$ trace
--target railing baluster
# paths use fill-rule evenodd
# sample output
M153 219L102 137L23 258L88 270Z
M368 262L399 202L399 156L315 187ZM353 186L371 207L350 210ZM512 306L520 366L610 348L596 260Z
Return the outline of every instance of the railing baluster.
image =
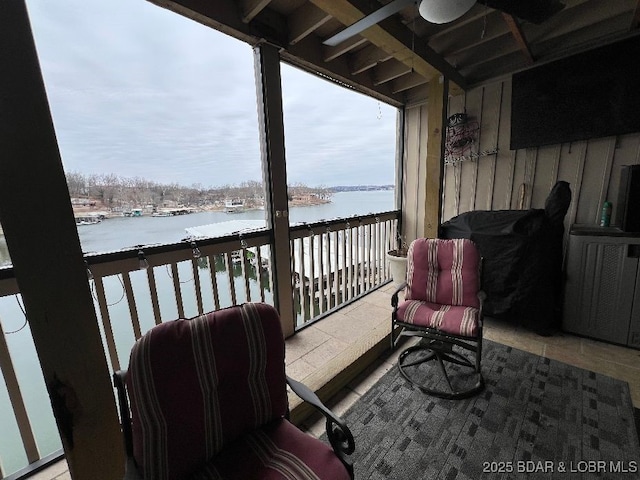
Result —
M299 324L303 324L306 320L305 309L305 276L304 253L303 246L304 242L304 238L300 239L295 239L291 241L292 262L293 279L293 288L294 296L297 295L300 312Z
M217 280L216 267L215 263L217 258L213 255L208 257L209 268L213 295L214 301L214 306L216 310L220 309L220 301Z
M348 291L347 297L348 297L350 301L353 297L353 278L355 274L355 268L357 264L357 259L355 254L354 256L354 250L353 234L354 228L350 226L349 231L349 277L348 281L349 283L347 291Z
M333 231L331 232L333 239L333 258L329 257L329 261L333 264L333 307L336 307L342 303L342 299L340 293L340 275L342 275L342 269L338 267L340 263L339 260L341 250L340 249L340 245L338 243L338 231Z
M310 318L315 317L315 300L316 296L315 273L315 236L313 232L309 238L309 243L310 247L309 251L310 265L309 285L311 306L310 309Z
M28 415L25 407L24 400L15 371L4 333L1 318L0 320L0 366L6 386L9 398L14 414L25 452L29 463L33 463L39 460L40 456Z
M328 228L325 235L326 237L326 256L327 272L326 285L327 311L334 307L333 290L333 283L336 271L332 269L333 263L332 258L331 239L332 235ZM324 259L322 263L325 263Z
M295 311L296 299L296 295L299 295L298 291L299 285L299 272L297 272L297 264L296 249L297 239L290 239L290 250L291 254L290 259L290 268L292 273L291 280L292 293L293 299L294 309ZM300 316L299 318L298 313L294 311L296 318L295 325L298 326L299 324L304 322L304 317L301 306L302 302L301 297L297 305L300 305ZM300 321L300 317L302 317L302 322Z
M184 306L182 296L179 275L177 263L173 262L171 265L171 274L173 282L175 296L178 314L179 318L185 318Z
M132 287L129 272L123 272L122 275L123 284L126 295L127 302L129 307L130 316L134 333L136 340L140 338L142 334L139 320L135 298Z
M368 279L369 283L368 286L367 291L371 289L374 283L375 279L375 267L376 269L375 260L375 224L369 224L369 248L368 252L369 258L369 272Z
M383 264L382 262L383 269L382 267L383 273L383 278L385 281L388 277L387 268L386 256L386 252L390 250L389 240L390 236L389 234L390 230L390 225L388 221L385 221L384 226L383 232L384 238L384 243L383 248L381 253Z
M382 249L381 225L379 220L377 220L375 226L375 262L376 266L375 271L375 280L374 284L379 286L381 279L381 270L382 264L380 260L380 252Z
M368 257L369 273L367 277L368 282L367 291L371 289L373 281L375 277L374 252L375 244L374 246L375 238L374 224L368 224L369 245L368 252Z
M368 288L368 273L369 267L367 259L368 259L368 235L367 237L368 229L368 225L364 225L362 228L362 256L363 272L362 277L360 294L364 293Z
M352 289L351 296L354 297L358 295L358 279L360 276L360 249L359 245L360 233L360 224L357 227L353 229L353 266Z
M232 256L228 251L225 255L226 264L228 277L229 277L229 283L231 299L231 305L237 305L237 299L235 286Z
M242 257L241 258L242 274L244 279L245 287L245 297L247 302L251 302L250 282L249 277L249 271L247 255L247 248L242 248L241 253Z
M361 223L358 227L358 235L356 238L356 257L358 261L356 271L356 287L353 293L357 297L360 293L362 280L364 279L364 264L362 255L363 251L362 241L364 238L364 228Z
M202 315L204 312L201 285L199 274L198 259L193 257L191 260L196 300L198 315Z
M262 261L261 246L256 247L256 254L257 282L259 287L260 293L261 302L265 302L265 290L262 284L262 280L264 273L264 269Z
M368 288L369 270L370 268L368 259L369 247L369 241L370 239L368 235L369 231L369 226L368 224L363 227L363 263L365 267L365 271L363 279L363 292L360 293L367 292Z
M147 278L151 299L152 307L154 318L155 324L159 324L162 322L159 304L159 300L157 291L157 287L155 277L154 270L153 266L146 269L147 273Z
M346 228L341 230L338 237L342 237L342 242L340 242L341 252L342 252L341 273L340 279L341 285L341 290L342 302L347 301L347 253L347 232Z
M116 371L120 370L120 365L114 338L113 331L106 298L102 277L94 277L94 285L99 307L109 354L113 370Z
M298 239L298 249L300 261L300 297L303 322L307 321L313 317L313 313L309 307L314 303L309 299L310 284L307 280L307 270L304 259L305 257L305 238ZM309 315L307 319L307 312L309 312Z
M318 250L313 252L314 261L318 258L318 284L319 308L319 312L320 314L324 313L325 309L325 285L324 264L323 260L324 254L324 233L321 233L318 237Z

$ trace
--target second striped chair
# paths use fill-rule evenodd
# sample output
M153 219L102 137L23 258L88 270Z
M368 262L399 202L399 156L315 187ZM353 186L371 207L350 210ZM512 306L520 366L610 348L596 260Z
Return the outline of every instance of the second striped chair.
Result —
M481 370L482 338L482 307L483 295L480 289L480 274L481 258L474 243L466 239L454 239L450 240L419 238L412 242L408 250L406 282L398 288L392 297L392 348L396 347L401 337L421 337L420 341L404 350L399 356L398 365L403 376L426 393L443 398L462 398L472 396L485 388ZM404 289L404 300L400 303L399 294Z

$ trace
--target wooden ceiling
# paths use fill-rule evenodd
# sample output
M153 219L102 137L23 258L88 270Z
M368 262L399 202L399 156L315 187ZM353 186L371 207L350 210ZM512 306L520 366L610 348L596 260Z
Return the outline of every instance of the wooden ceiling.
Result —
M323 45L323 41L390 1L385 0L152 0L152 2L253 44L264 41L281 47L281 57L287 62L333 79L397 106L421 101L426 98L426 83L434 77L443 75L455 84L453 92L478 86L540 64L640 33L640 0L561 0L565 8L538 26L477 3L468 13L452 23L441 25L430 24L419 15L417 5L410 6L350 39L334 47ZM629 59L631 65L635 65L638 59Z

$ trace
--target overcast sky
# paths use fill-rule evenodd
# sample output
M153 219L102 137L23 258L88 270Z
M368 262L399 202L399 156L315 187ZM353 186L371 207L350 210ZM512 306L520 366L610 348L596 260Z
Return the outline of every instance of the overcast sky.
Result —
M200 184L205 187L239 183L245 180L261 180L252 50L248 45L142 0L27 0L32 25L65 170L87 174L115 174L125 177L141 177L161 183ZM288 181L310 185L393 184L394 178L396 109L283 64L282 68Z

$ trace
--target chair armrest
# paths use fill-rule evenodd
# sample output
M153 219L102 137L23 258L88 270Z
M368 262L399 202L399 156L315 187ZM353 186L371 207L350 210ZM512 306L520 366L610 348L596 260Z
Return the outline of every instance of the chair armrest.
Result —
M406 281L397 287L397 288L393 293L391 299L391 304L395 311L396 308L397 310L398 303L398 299L399 293L405 289L407 285Z
M126 380L127 370L120 370L113 373L114 386L116 387L120 413L122 430L125 444L125 450L127 457L133 457L133 444L131 426L131 419L128 398L126 388Z
M131 419L128 398L126 388L126 380L127 370L120 370L113 373L114 386L116 387L121 420L121 424L125 445L126 460L125 469L125 475L122 480L144 480L140 474L133 456L133 445L131 427Z
M355 449L355 442L352 433L344 421L327 408L315 393L305 385L287 376L287 382L295 394L321 412L326 420L326 426L327 436L334 451L346 467L352 471L352 465L346 456L352 454Z
M482 291L484 290L480 290L477 292L477 296L479 300L479 313L478 318L481 330L483 328L484 320L484 306L487 296L486 292Z

